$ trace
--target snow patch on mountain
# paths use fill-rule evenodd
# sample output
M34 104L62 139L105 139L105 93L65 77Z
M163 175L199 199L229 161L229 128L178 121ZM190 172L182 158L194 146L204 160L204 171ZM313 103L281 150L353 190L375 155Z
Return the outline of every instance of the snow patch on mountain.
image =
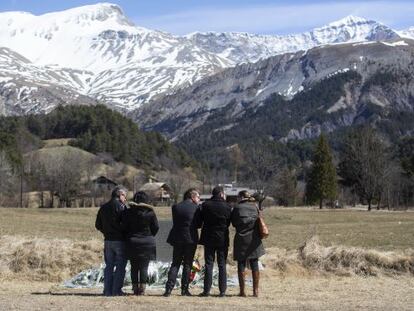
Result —
M404 41L398 41L396 42L381 42L381 43L386 45L395 47L396 46L408 46L408 44Z
M355 16L350 16L309 32L284 36L241 33L196 32L185 36L179 36L135 26L118 5L109 3L99 3L57 12L49 13L37 16L26 12L0 12L0 80L9 77L13 80L20 77L27 81L46 87L58 86L83 95L95 98L121 111L130 111L148 103L152 99L173 94L178 90L191 85L204 78L218 73L224 69L244 63L251 63L276 55L304 50L304 56L307 50L317 46L353 42L381 41L400 38L399 33L380 23ZM293 96L298 90L298 85L289 84L281 93L287 96ZM267 94L257 91L258 95Z

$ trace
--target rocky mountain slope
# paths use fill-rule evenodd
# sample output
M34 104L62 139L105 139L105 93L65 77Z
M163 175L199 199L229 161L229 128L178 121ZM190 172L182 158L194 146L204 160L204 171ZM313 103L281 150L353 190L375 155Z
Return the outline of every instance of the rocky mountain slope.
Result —
M243 33L195 33L184 36L177 36L163 32L135 26L117 5L106 3L101 3L58 12L50 13L38 16L23 12L0 12L0 68L5 69L0 72L1 113L6 114L42 113L49 111L62 102L73 104L83 103L88 104L98 100L112 108L126 113L177 92L205 78L242 63L248 63L289 52L295 53L300 50L307 50L316 46L349 42L397 39L402 36L409 37L412 33L409 29L401 32L395 31L383 24L357 17L350 16L326 26L301 34L285 36L265 36ZM56 95L54 100L33 91L38 85ZM14 93L20 94L22 88L31 94L22 101L18 96L10 96ZM288 83L281 93L288 94L292 92Z
M294 119L295 117L303 119L289 124L278 132L267 133L274 139L281 140L309 138L319 135L321 131L333 131L339 127L351 125L362 120L360 116L366 107L379 111L385 119L389 111L403 111L414 112L414 41L407 39L394 41L341 44L313 48L306 52L290 53L272 57L252 64L243 64L203 79L192 86L160 100L151 102L146 106L131 113L131 117L143 124L148 129L153 129L161 132L174 140L201 127L207 133L221 131L228 133L234 130L237 125L261 109L276 96L285 104L278 108L286 115L273 115L275 123L283 121L283 117ZM340 96L330 97L329 90L316 96L320 105L314 105L315 100L309 101L303 97L318 85L322 90L330 86L324 82L334 77L351 72L358 78L351 83L344 81ZM308 119L312 116L323 116L330 120L327 124L322 117L313 122ZM295 109L302 112L295 116Z

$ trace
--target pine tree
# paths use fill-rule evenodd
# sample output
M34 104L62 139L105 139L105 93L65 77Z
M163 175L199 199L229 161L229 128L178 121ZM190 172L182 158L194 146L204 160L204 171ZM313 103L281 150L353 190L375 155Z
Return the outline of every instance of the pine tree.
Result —
M326 199L335 200L337 190L336 171L331 152L325 137L324 135L320 135L313 157L313 163L310 174L308 176L306 191L306 196L309 203L314 203L319 201L319 208L322 208L323 202Z

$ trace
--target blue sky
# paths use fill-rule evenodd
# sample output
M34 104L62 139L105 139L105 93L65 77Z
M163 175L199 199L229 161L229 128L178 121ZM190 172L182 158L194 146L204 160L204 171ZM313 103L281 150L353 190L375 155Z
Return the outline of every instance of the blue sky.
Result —
M257 0L253 1L243 0L125 0L99 1L76 0L0 0L0 11L26 11L37 15L41 14L99 2L109 2L118 4L123 8L124 12L136 25L178 34L184 34L196 31L238 31L265 34L285 34L302 32L325 25L348 15L354 15L378 21L396 29L403 29L414 25L414 0L408 0L369 0L361 1L345 0L333 1L323 0L315 1L293 0L288 1L284 0Z

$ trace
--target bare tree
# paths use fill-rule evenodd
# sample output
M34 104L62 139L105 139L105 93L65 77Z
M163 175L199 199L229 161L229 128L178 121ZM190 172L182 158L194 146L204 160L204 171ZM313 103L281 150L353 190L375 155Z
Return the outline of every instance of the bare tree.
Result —
M372 128L368 127L364 127L351 133L346 142L341 161L339 165L339 174L343 179L344 184L352 187L362 200L366 200L368 204L368 209L370 212L374 198L380 200L381 195L384 185L384 181L387 177L387 167L390 162L389 156L386 151L386 147L382 140Z
M197 181L196 181L194 173L188 170L185 169L180 172L170 175L168 182L173 192L173 198L174 202L178 202L182 197L183 192L188 189L191 187L199 188L201 184Z
M36 144L37 145L32 135L23 126L19 126L17 130L17 138L16 142L17 150L19 154L19 160L18 164L20 184L20 195L19 206L23 208L23 197L24 187L26 175L26 165L27 167L25 154L37 148Z
M404 185L405 180L404 179L403 172L401 166L394 162L391 162L387 165L381 187L382 191L376 208L380 210L381 204L385 205L388 209L393 208L398 208L399 206L401 195L403 191Z
M269 144L270 143L260 140L253 143L253 147L249 148L253 154L246 156L246 164L248 168L248 175L246 179L249 181L251 181L256 189L261 190L266 193L270 189L267 189L271 180L272 176L275 176L279 169L282 165L282 161L280 157L274 152Z
M16 183L16 177L13 172L13 168L5 152L6 151L0 150L0 206L3 206L6 197L3 193L8 194L13 192L13 187Z
M278 173L275 179L274 186L274 195L279 204L285 206L296 206L296 200L298 192L297 191L297 179L295 170L290 170L287 166Z
M240 166L243 160L242 153L238 144L234 144L226 148L226 149L229 153L231 161L232 160L234 167L234 174L233 183L236 183L236 185L238 181L238 177Z
M36 162L37 169L36 174L42 184L42 186L50 191L52 200L51 204L53 207L53 197L56 196L59 198L59 203L60 207L68 207L71 205L71 201L81 192L86 177L85 172L88 162L80 153L67 150L63 152L47 153L39 153L34 161Z

